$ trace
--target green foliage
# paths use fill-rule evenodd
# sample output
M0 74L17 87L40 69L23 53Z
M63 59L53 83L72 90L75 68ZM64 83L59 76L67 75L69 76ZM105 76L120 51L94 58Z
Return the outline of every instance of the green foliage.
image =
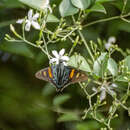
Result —
M96 0L96 3L102 3L114 1L115 0Z
M103 78L105 73L107 69L108 59L108 54L106 53L102 53L94 63L93 69L95 74L98 76Z
M67 112L67 113L62 115L58 118L58 122L72 121L78 121L79 120L79 116L74 112Z
M114 77L115 76L118 74L118 70L117 63L111 58L109 58L108 61L108 69Z
M44 1L46 0L36 0L38 1L34 0L18 0L21 2L31 7L32 8L38 9L39 10L43 8L41 7L43 7L45 2Z
M11 53L23 56L30 58L34 58L34 54L28 46L24 43L20 43L20 44L16 42L13 43L7 42L6 41L1 44L0 45L0 50Z
M60 13L62 17L73 15L78 12L78 9L72 5L71 0L63 0L60 5L59 8Z
M88 12L101 12L106 14L106 11L103 5L99 3L94 4L91 8L92 9L85 10Z
M129 44L130 40L129 36L130 28L129 29L130 22L129 18L130 14L130 1L126 0L56 0L52 0L50 5L46 8L43 8L46 3L45 0L0 0L0 6L1 10L0 15L0 74L0 109L0 129L11 130L45 130L54 130L58 129L77 130L112 130L121 129L125 130L130 129L129 121L130 109L130 59ZM35 78L35 72L42 68L49 66L49 61L52 56L52 50L60 51L63 47L67 50L65 55L71 57L67 64L76 68L85 71L88 76L88 82L85 82L68 86L63 92L57 93L53 85L42 81L41 82ZM27 11L29 7L33 9L33 15L39 13L40 15L36 21L40 26L40 30L36 30L31 27L30 32L26 31L26 27L28 16ZM17 19L21 19L22 17L25 21L21 24L15 24ZM113 35L117 40L114 42L109 40Z
M51 14L49 14L47 18L47 22L59 22L59 19L55 16Z
M91 0L86 0L88 1L84 0L71 0L72 4L76 7L83 10L89 7L91 3Z
M17 8L22 7L21 2L20 4L19 0L10 0L12 1L8 0L1 0L1 7L10 8Z
M77 126L77 130L98 130L100 127L99 123L98 123L95 121L87 121L89 122L85 122L77 124L76 128Z
M129 68L128 69L129 72L130 70L130 56L127 56L125 59L125 67Z
M84 71L91 72L91 69L89 65L83 56L82 56L75 54L74 55L70 57L70 59L68 63L68 65L72 66L76 68L80 68L79 69ZM78 60L77 61L77 59L78 59Z
M60 95L54 98L53 103L55 106L58 106L62 104L66 101L70 99L70 95L66 94L62 95Z

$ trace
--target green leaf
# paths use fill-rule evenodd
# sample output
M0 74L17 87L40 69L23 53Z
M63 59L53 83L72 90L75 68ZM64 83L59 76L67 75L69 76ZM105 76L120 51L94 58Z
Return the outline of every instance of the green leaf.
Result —
M106 53L102 53L97 59L94 63L93 70L96 75L100 77L103 77L105 72L106 72L107 68L108 60L108 54Z
M33 9L43 10L43 5L44 5L46 0L18 0L21 2L30 7L35 8Z
M116 61L111 58L109 58L108 61L108 66L107 67L109 71L110 71L113 76L116 76L118 74L118 70L117 63L115 62Z
M70 95L66 94L62 95L60 95L55 97L53 101L53 104L56 106L58 106L62 104L68 100L70 99Z
M97 0L94 2L99 3L103 3L107 2L116 1L114 0Z
M55 16L53 14L49 14L47 18L47 22L59 22L59 19Z
M125 67L127 67L129 72L130 70L130 55L126 57L125 60Z
M91 12L98 12L105 13L106 15L106 11L103 5L99 3L95 3L97 4L94 4L91 8L86 10L86 11Z
M91 72L91 69L89 65L83 56L81 56L76 54L72 56L71 56L69 61L68 64L69 65L79 69L87 72Z
M76 125L76 127L77 129L75 130L96 130L100 128L100 124L95 121L88 121L86 122L81 122Z
M58 118L58 122L72 121L76 121L80 120L80 119L76 112L68 112L70 113L66 113L62 115Z
M18 55L24 56L30 58L34 58L34 55L31 50L27 47L25 43L19 43L13 42L15 43L8 42L4 42L0 44L0 50L4 51Z
M130 79L130 76L126 75L120 75L114 80L121 82L128 82L128 79Z
M83 10L87 8L91 5L91 0L71 0L72 4L76 7Z
M72 4L70 0L62 0L61 4L60 2L59 10L62 17L73 15L77 13L78 11L78 9L72 5Z
M10 26L8 25L16 23L16 20L10 20L6 21L0 22L0 28L7 26Z
M42 90L42 94L45 96L49 96L54 93L55 93L55 89L53 85L49 83L47 83Z
M2 5L2 7L9 8L18 8L24 6L20 4L22 3L19 2L19 0L4 0L0 6Z

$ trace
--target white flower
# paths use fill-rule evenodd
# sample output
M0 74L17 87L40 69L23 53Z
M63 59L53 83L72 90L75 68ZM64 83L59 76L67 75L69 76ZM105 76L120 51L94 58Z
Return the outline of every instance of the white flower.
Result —
M39 16L39 13L37 13L33 15L33 10L32 9L28 11L28 19L25 20L25 29L26 31L30 31L30 30L31 24L35 29L40 30L40 26L37 20ZM24 19L20 19L15 22L21 24L24 22Z
M66 49L61 49L59 53L55 50L52 51L52 53L55 57L51 59L50 60L50 64L54 63L59 64L60 62L61 60L65 66L66 65L68 64L66 63L69 59L69 57L68 56L64 56L65 50Z
M41 4L41 8L45 10L48 9L49 9L52 14L52 10L49 4L51 2L48 0L44 0L42 6Z
M112 45L112 44L108 42L108 43L105 44L105 47L108 51L109 49Z
M113 83L110 85L115 88L119 87L116 85L118 84Z
M100 97L100 101L103 101L106 97L106 89L103 85L100 89L101 90Z
M116 42L116 38L114 36L110 36L112 37L109 37L108 42L111 43L115 43Z
M106 97L106 93L108 93L113 96L116 95L116 94L113 89L117 87L117 85L113 83L109 86L102 86L100 89L100 101L103 101ZM98 90L94 87L91 89L95 92L98 92Z
M112 44L116 42L116 38L112 36L113 37L109 37L109 38L106 44L105 43L105 47L108 51L112 46Z

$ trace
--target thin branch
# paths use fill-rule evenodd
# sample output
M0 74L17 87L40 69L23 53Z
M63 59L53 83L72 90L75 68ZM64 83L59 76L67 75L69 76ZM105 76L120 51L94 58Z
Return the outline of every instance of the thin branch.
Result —
M108 18L98 20L94 21L82 26L84 28L98 23L105 22L118 19L124 18L130 16L130 11L128 14L120 16L116 16Z

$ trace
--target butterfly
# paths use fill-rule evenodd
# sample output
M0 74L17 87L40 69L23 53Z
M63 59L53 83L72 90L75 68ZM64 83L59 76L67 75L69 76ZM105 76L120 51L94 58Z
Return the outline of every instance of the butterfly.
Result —
M63 63L63 62L58 63L60 64L53 65L49 67L42 69L35 74L35 77L39 79L47 81L51 83L55 86L56 90L57 91L61 91L66 87L71 84L83 81L86 81L88 78L89 77L85 74L86 73L82 71L74 68L74 67L69 66L65 66Z

